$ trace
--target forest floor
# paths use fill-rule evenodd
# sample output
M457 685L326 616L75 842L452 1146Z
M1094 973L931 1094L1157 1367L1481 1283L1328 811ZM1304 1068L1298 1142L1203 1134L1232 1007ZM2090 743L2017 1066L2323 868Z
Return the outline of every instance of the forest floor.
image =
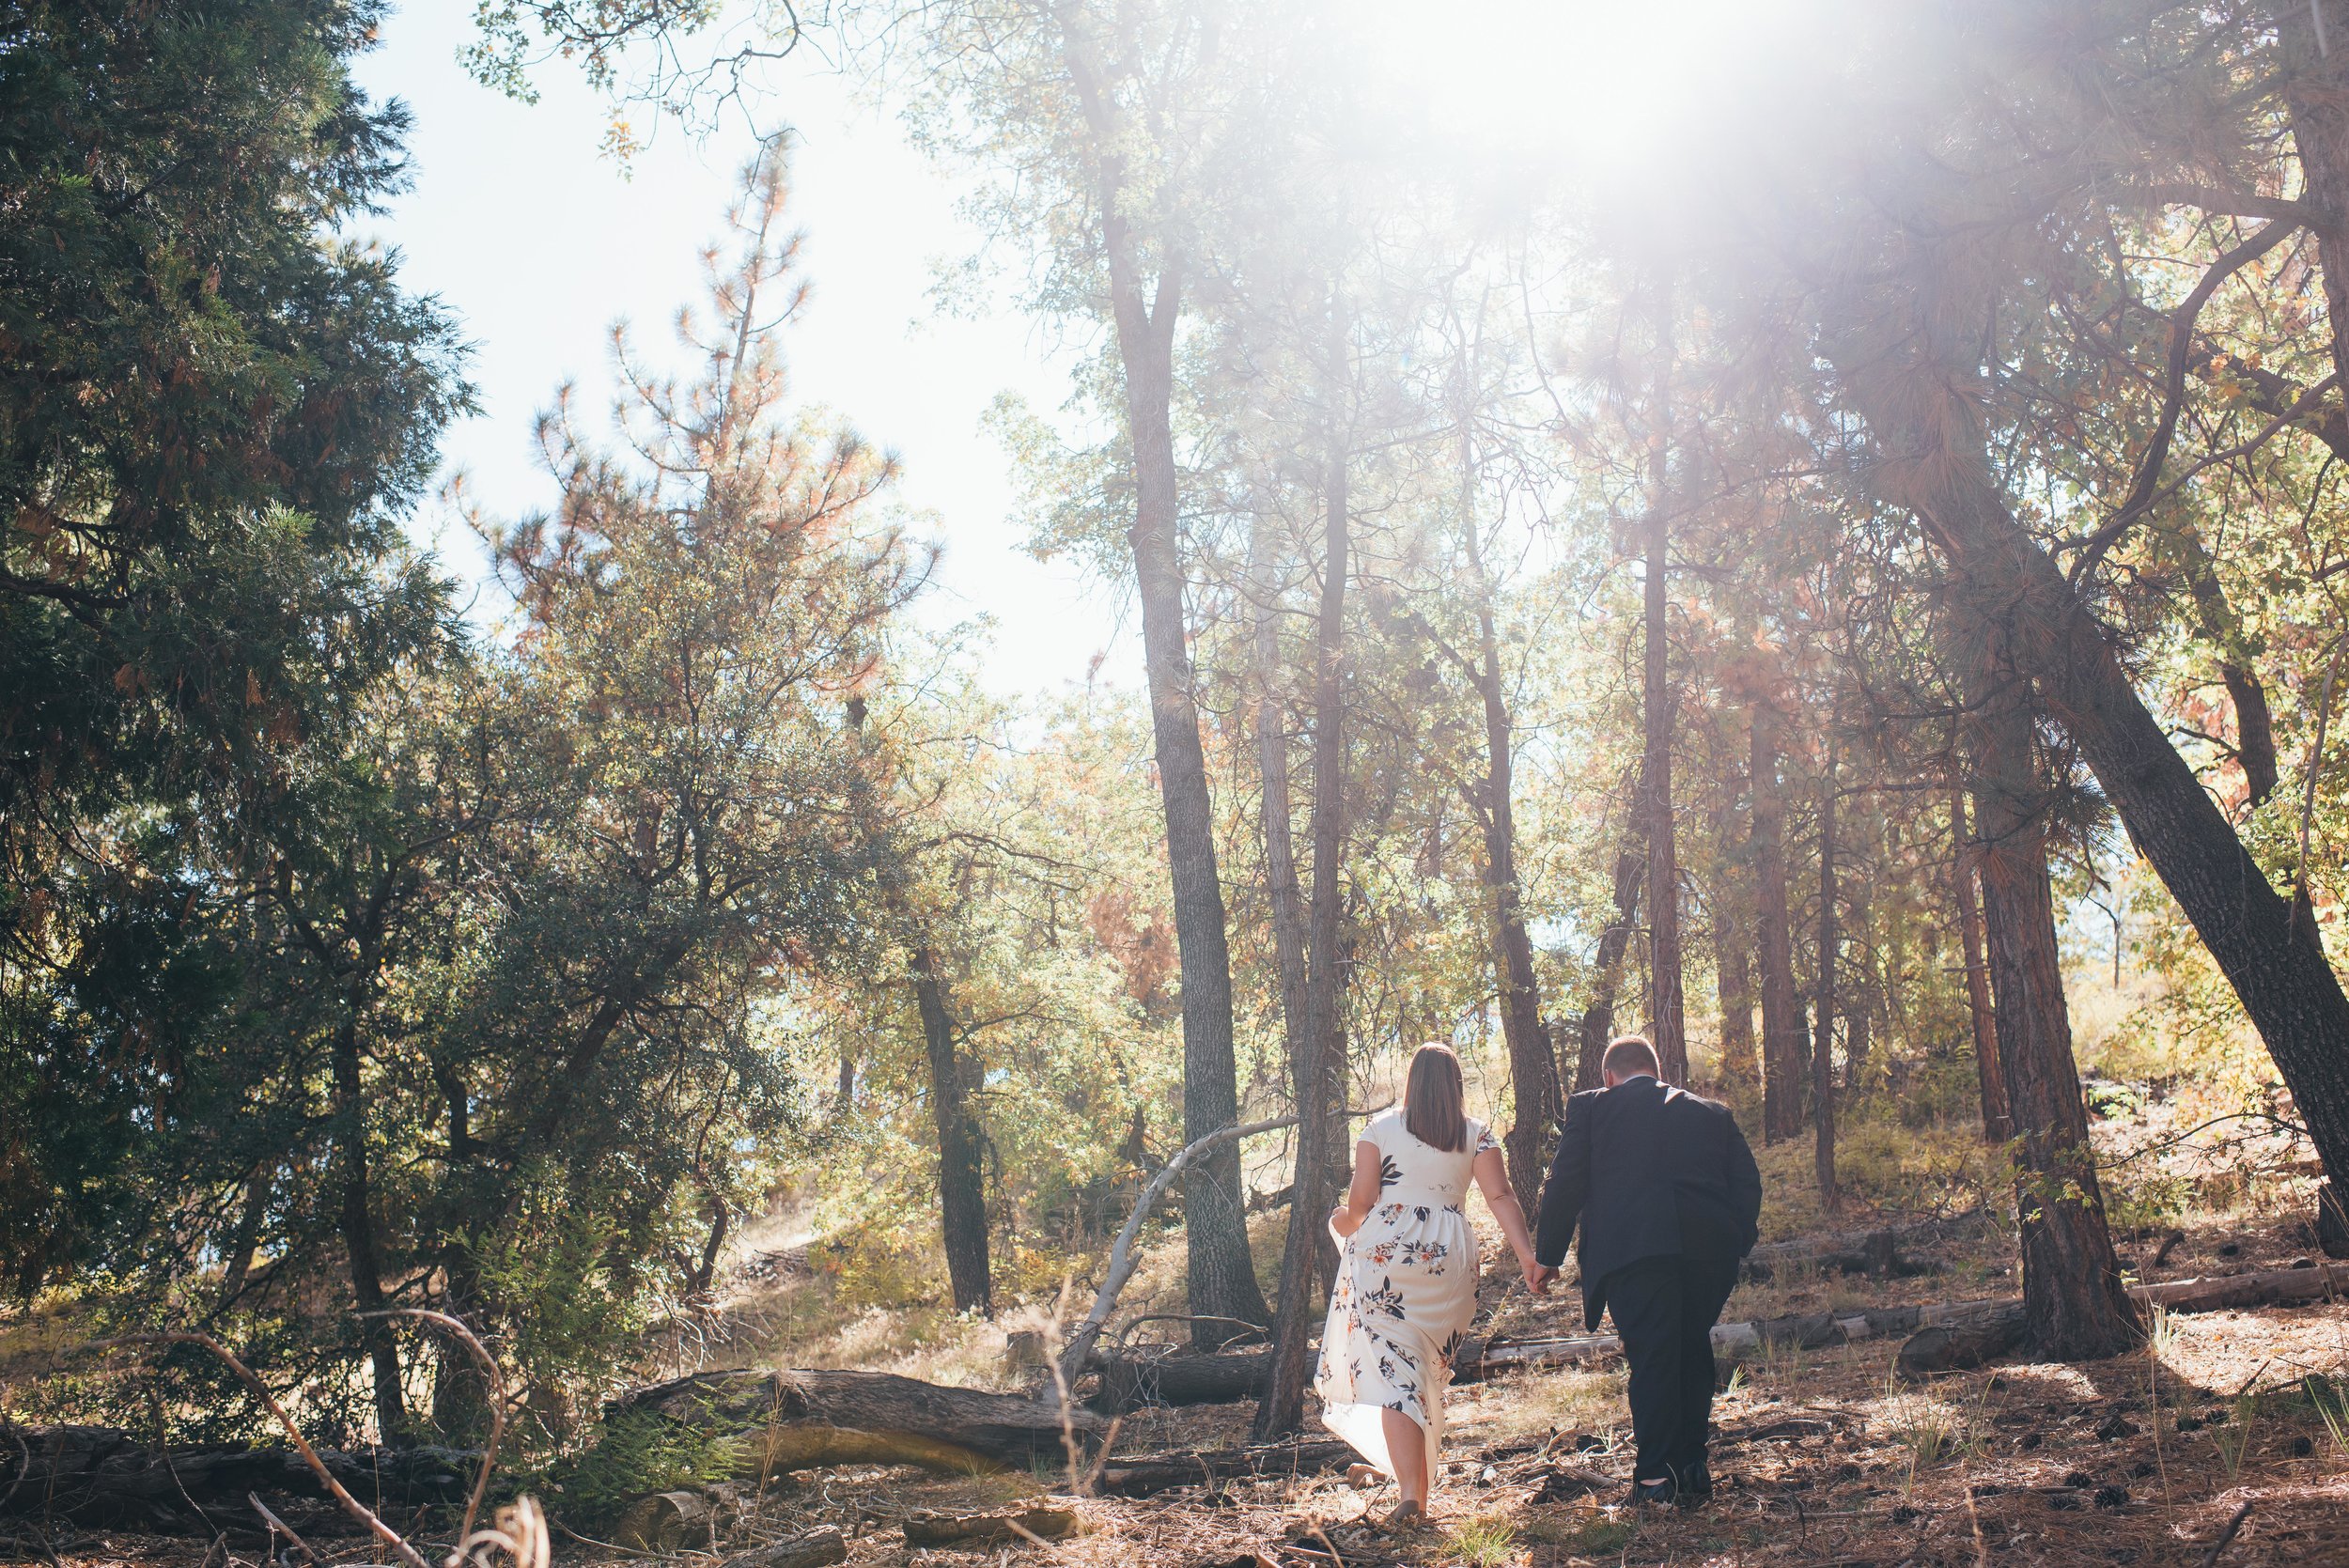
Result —
M1602 1564L1812 1564L1869 1568L2000 1563L2227 1565L2349 1562L2349 1413L2310 1395L2349 1391L2349 1300L2158 1318L2144 1351L2086 1364L2003 1363L1916 1387L1894 1377L1892 1339L1766 1355L1735 1367L1716 1407L1716 1499L1694 1511L1627 1510L1628 1427L1619 1367L1533 1369L1455 1389L1431 1525L1397 1534L1376 1528L1394 1494L1330 1472L1200 1485L1133 1499L1094 1496L1070 1470L943 1478L910 1469L840 1468L794 1476L753 1498L734 1495L705 1548L667 1554L679 1568L709 1568L756 1546L828 1526L843 1532L851 1568L966 1568L1015 1562L1043 1568L1384 1568L1388 1563L1543 1568ZM826 1305L831 1284L792 1257L754 1256L725 1323L707 1335L714 1364L866 1365L949 1382L1015 1385L1002 1357L1006 1326ZM1994 1228L1919 1250L1933 1271L1890 1280L1786 1267L1732 1298L1727 1320L1863 1306L2015 1295L2011 1241ZM2141 1280L2165 1280L2291 1266L2312 1251L2302 1218L2274 1202L2201 1214L2125 1236L2123 1258ZM1075 1529L1062 1539L969 1550L909 1545L905 1523L919 1512L971 1513L1028 1500L1075 1514ZM1130 1412L1115 1434L1119 1456L1244 1445L1251 1405ZM56 1568L219 1560L198 1545L98 1533L56 1544ZM1573 1291L1536 1300L1516 1285L1488 1303L1488 1330L1516 1337L1581 1331ZM1139 1312L1174 1296L1173 1234L1142 1275L1128 1308ZM1794 1239L1822 1220L1798 1203L1773 1205L1768 1239ZM313 1541L336 1564L381 1560L364 1540ZM564 1543L561 1561L642 1561L640 1555ZM1764 1161L1781 1193L1799 1190L1787 1146ZM1877 1218L1856 1200L1835 1222L1844 1229ZM1962 1207L1962 1181L1943 1194Z

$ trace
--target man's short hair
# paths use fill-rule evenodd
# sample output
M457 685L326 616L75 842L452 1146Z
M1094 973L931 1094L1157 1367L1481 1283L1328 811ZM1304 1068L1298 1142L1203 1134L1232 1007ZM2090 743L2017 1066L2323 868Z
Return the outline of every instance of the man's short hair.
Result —
M1607 1048L1602 1060L1602 1073L1618 1077L1627 1077L1643 1073L1660 1077L1659 1060L1652 1044L1643 1035L1628 1034L1614 1038Z

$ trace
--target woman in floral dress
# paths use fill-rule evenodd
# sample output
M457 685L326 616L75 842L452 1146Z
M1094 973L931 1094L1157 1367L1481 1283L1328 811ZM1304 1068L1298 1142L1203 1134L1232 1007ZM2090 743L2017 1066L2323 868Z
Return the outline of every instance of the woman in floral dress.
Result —
M1530 1282L1539 1271L1526 1219L1509 1182L1499 1143L1483 1125L1464 1114L1461 1067L1450 1048L1429 1043L1414 1054L1402 1108L1371 1119L1357 1145L1351 1187L1329 1220L1342 1250L1315 1382L1326 1425L1397 1482L1402 1498L1389 1523L1407 1523L1423 1515L1442 1431L1442 1405L1453 1356L1474 1311L1480 1254L1463 1205L1473 1176Z

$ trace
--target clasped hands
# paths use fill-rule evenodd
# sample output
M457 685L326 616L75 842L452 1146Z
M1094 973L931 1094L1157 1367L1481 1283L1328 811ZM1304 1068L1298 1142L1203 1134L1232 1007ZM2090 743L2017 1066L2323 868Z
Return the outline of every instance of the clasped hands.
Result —
M1530 1292L1536 1295L1546 1294L1549 1285L1559 1278L1560 1270L1529 1259L1520 1259L1521 1275Z

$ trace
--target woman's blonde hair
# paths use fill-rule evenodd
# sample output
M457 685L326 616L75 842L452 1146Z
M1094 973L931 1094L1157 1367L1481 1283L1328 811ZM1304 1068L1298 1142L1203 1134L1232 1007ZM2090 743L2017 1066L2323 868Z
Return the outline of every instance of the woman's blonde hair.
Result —
M1405 1092L1405 1126L1414 1137L1433 1147L1456 1153L1466 1147L1463 1074L1456 1055L1449 1046L1431 1042L1419 1048L1411 1062Z

